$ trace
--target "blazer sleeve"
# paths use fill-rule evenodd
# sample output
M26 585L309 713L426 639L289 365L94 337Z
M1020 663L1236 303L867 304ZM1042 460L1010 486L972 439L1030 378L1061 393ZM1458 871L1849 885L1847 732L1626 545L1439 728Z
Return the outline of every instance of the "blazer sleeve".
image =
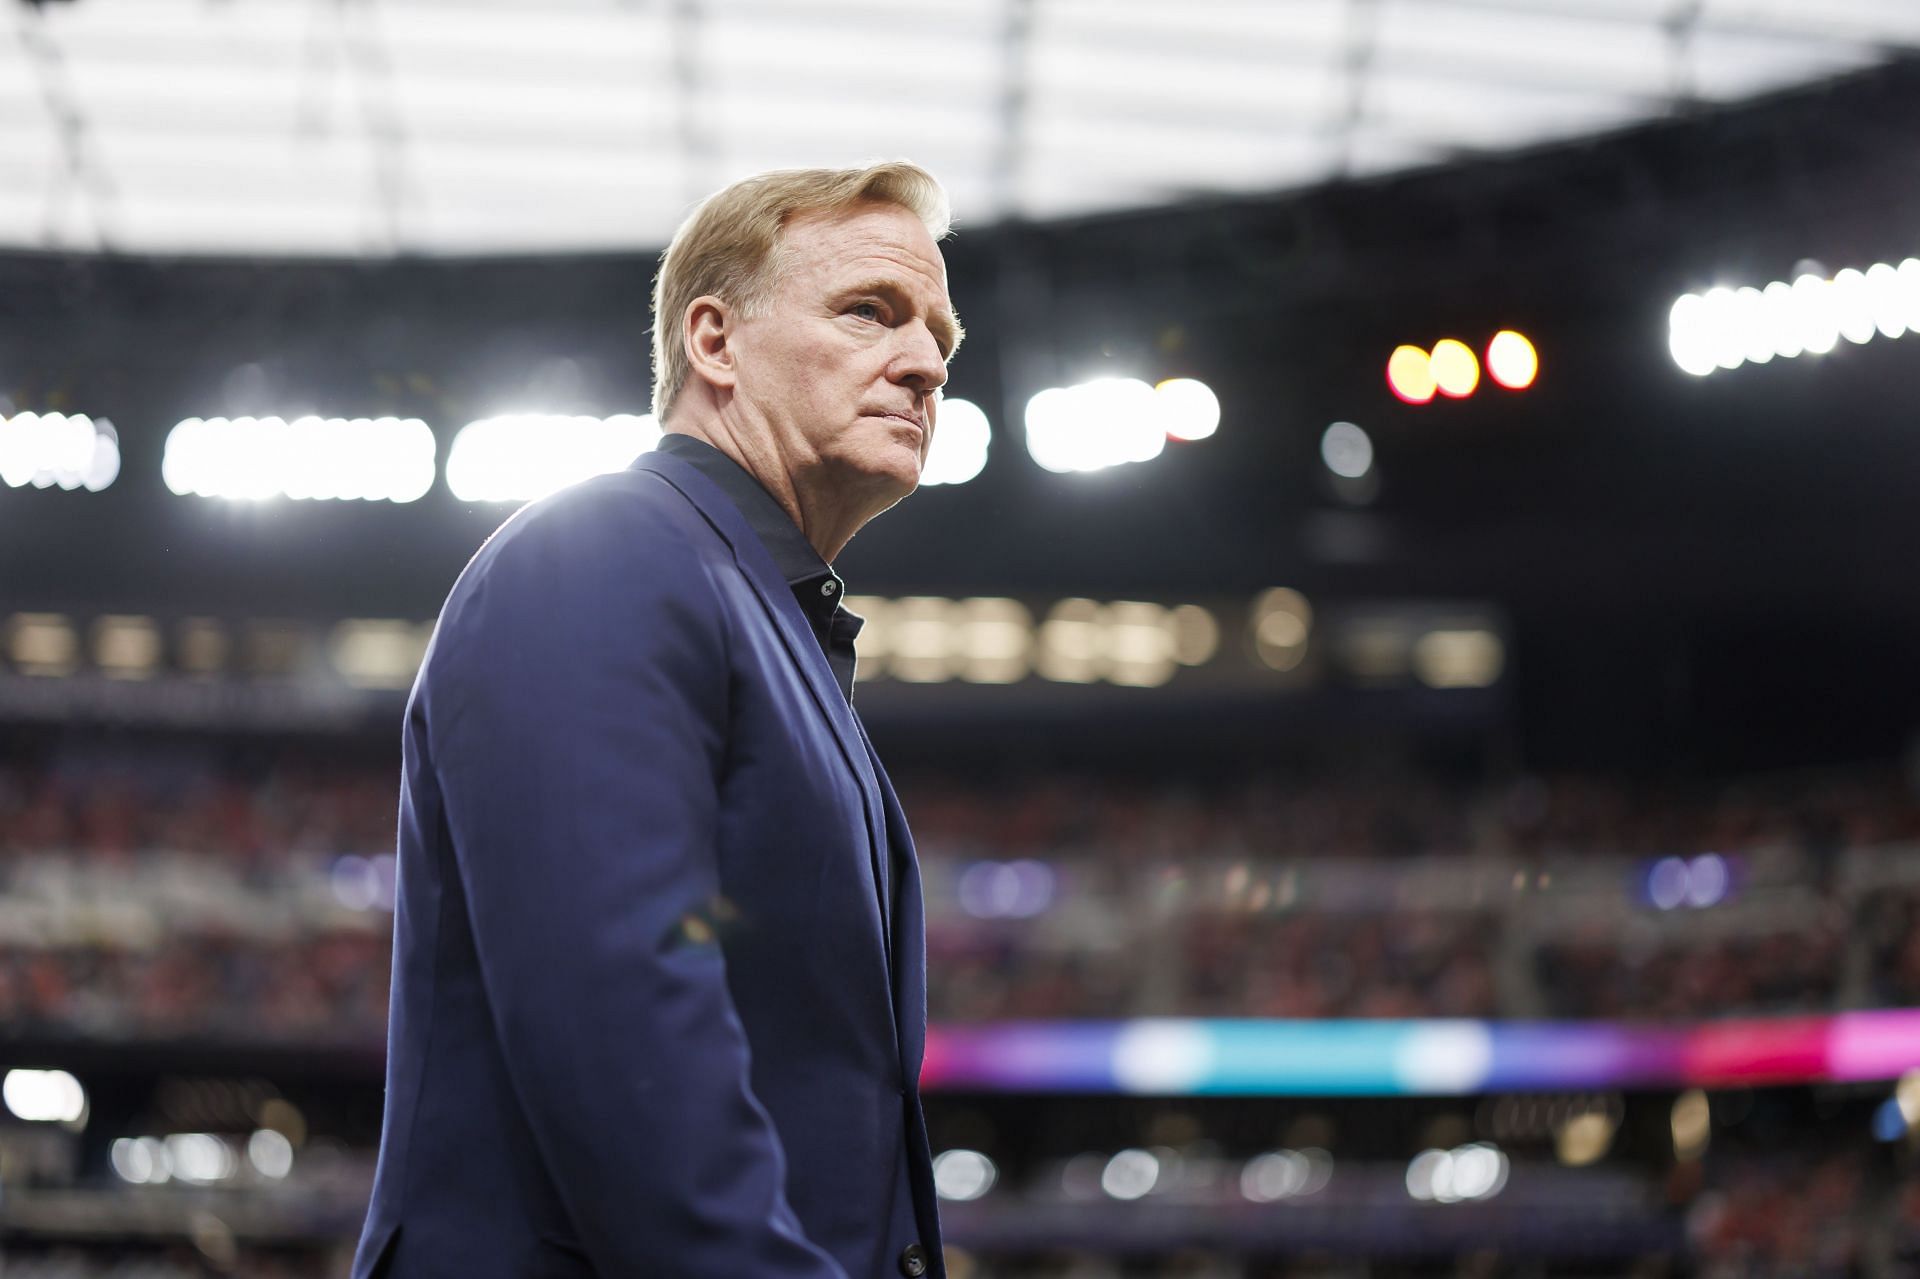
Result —
M722 951L703 921L719 891L716 840L729 678L724 618L704 560L683 531L630 491L567 495L485 548L450 597L428 660L428 732L486 993L511 1082L581 1243L599 1273L846 1278L839 1264L806 1237L785 1196L785 1155L771 1119L749 1086L749 1046L726 984Z

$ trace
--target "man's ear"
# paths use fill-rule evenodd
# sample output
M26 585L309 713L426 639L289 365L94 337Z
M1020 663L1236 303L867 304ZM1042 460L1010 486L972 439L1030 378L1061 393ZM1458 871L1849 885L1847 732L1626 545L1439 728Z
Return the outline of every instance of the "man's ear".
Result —
M718 388L732 389L737 377L732 340L735 334L735 314L728 304L714 296L702 296L689 303L683 317L683 336L690 375L698 377Z

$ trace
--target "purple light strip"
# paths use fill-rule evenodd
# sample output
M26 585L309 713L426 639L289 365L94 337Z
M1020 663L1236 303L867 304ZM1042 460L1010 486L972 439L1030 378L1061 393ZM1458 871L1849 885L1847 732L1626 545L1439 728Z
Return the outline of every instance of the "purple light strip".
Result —
M1895 1009L1812 1017L1726 1020L1667 1026L1591 1022L1153 1020L1126 1022L1024 1022L931 1028L922 1082L929 1090L1252 1095L1404 1095L1603 1088L1666 1088L1891 1080L1920 1067L1920 1009Z

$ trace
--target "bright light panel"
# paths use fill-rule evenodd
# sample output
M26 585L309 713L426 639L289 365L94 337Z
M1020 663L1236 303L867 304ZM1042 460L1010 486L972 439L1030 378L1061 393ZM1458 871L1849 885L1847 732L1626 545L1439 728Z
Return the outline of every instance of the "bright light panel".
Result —
M940 1198L955 1201L970 1201L980 1198L991 1188L997 1177L997 1170L991 1159L978 1151L955 1149L943 1152L935 1157L932 1164L936 1190Z
M1043 389L1028 402L1025 417L1029 453L1040 466L1056 473L1091 472L1158 457L1169 439L1190 441L1208 438L1218 429L1220 410L1217 396L1203 383L1186 377L1164 381L1156 388L1134 378L1100 378L1071 387Z
M84 415L38 414L28 412L0 420L0 480L12 487L59 488L70 491L81 487L93 493L109 487L119 475L121 460L116 431L106 419L95 421Z
M617 415L603 419L584 416L521 414L482 419L460 429L449 452L446 469L448 488L462 501L530 501L590 477L625 470L640 454L657 444L661 433L652 415Z
M0 1084L0 1095L9 1111L17 1118L30 1122L77 1123L88 1112L85 1089L71 1073L61 1070L15 1069L7 1072Z
M1150 460L1164 449L1166 435L1159 423L1153 390L1146 382L1130 378L1103 378L1068 388L1042 390L1029 401L1025 414L1029 453L1040 466L1055 473L1093 472L1128 463Z
M1209 438L1217 431L1221 413L1217 396L1205 383L1191 378L1175 378L1160 382L1155 388L1167 436L1171 439L1190 442Z
M975 478L985 467L991 440L991 427L985 412L967 399L945 398L940 401L936 414L934 434L920 481L922 486L960 484Z
M1897 266L1878 262L1865 270L1845 269L1829 279L1807 273L1790 282L1776 281L1762 289L1719 287L1678 297L1669 314L1669 351L1677 366L1701 378L1718 370L1734 370L1746 364L1832 352L1842 340L1865 345L1876 337L1895 338L1920 328L1920 259L1908 258Z
M403 503L415 501L431 488L435 474L436 441L430 429L420 419L327 419L309 415L289 422L279 417L187 419L175 426L167 438L162 466L163 481L175 494L258 501L281 497L302 500L383 500Z

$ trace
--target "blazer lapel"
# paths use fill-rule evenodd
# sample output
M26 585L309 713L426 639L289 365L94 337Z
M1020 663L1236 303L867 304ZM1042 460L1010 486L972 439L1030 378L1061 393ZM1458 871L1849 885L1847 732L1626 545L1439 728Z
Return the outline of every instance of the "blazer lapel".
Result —
M785 579L780 575L767 550L726 495L694 467L672 456L645 452L633 466L657 474L688 498L730 546L743 573L773 620L791 659L801 672L860 789L868 831L870 867L874 885L883 959L892 971L891 913L885 889L889 877L882 862L888 848L882 801L864 740L826 659Z

